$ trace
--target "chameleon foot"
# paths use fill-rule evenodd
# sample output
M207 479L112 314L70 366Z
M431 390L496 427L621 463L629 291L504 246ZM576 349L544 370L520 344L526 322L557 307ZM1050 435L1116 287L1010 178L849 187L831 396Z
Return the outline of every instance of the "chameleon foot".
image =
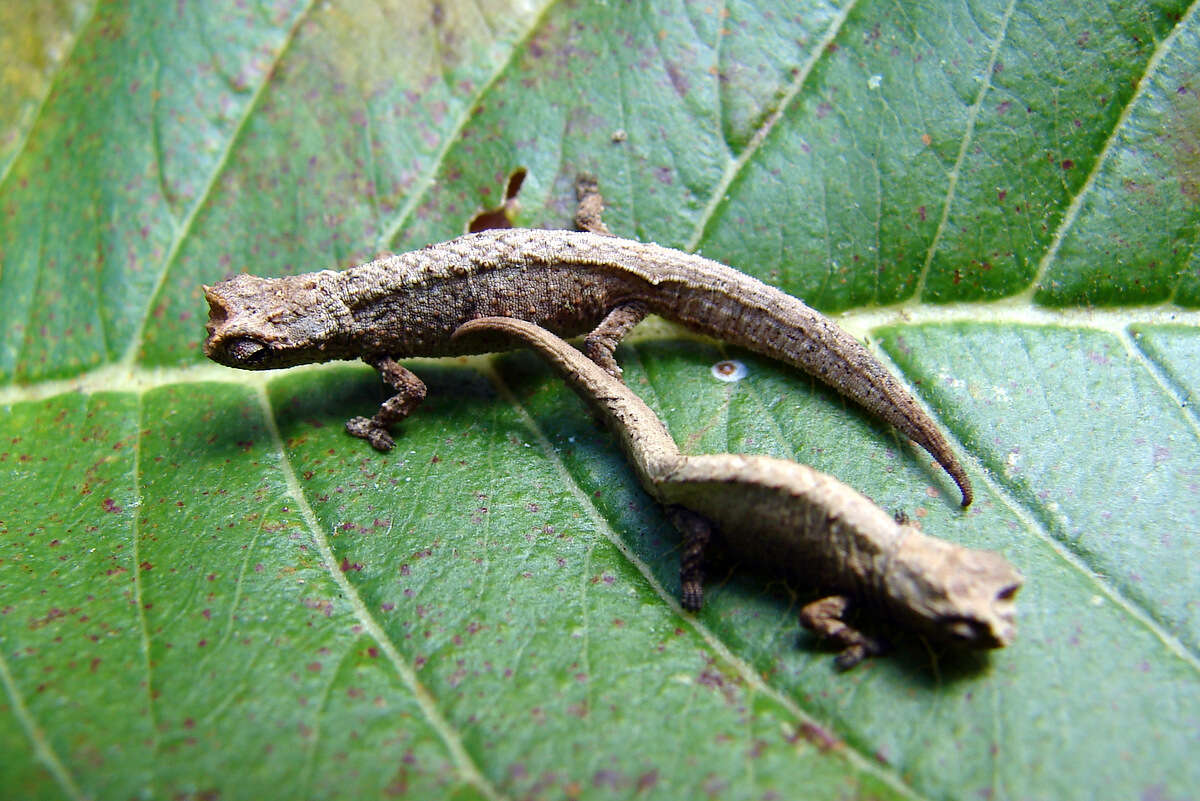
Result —
M681 506L672 506L667 509L669 517L684 537L680 574L681 582L681 606L688 612L697 612L703 607L703 569L705 552L712 538L712 524L708 519Z
M387 452L394 447L394 440L384 425L371 418L359 416L347 421L345 425L346 431L351 435L368 441L372 447L379 451Z
M371 418L359 416L346 421L345 429L352 436L367 440L375 450L386 452L393 448L394 440L387 427L404 419L419 405L426 395L426 386L417 376L390 357L382 357L365 360L378 370L384 383L396 393L381 404L377 413Z
M843 648L834 661L839 670L848 670L869 656L878 655L886 650L885 644L880 640L868 636L846 624L842 618L849 605L849 599L845 596L830 596L812 602L803 607L800 613L800 618L802 625L820 636L832 639Z

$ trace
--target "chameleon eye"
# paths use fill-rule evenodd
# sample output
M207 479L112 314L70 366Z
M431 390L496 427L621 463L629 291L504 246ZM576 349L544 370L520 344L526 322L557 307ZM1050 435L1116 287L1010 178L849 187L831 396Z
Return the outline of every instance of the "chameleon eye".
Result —
M228 346L227 351L231 358L239 362L254 363L261 360L266 354L268 349L262 342L249 338L239 338L231 342Z

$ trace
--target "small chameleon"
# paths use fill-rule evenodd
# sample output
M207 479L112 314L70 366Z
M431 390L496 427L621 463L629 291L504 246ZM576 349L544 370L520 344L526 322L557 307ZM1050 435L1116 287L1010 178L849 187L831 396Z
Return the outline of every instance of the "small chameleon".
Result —
M613 376L621 376L612 354L622 337L651 312L805 370L890 423L929 452L957 482L965 508L973 498L969 479L938 428L894 377L855 338L798 299L720 263L673 249L611 236L598 217L602 206L593 178L580 179L577 224L592 230L499 229L470 234L404 254L384 257L340 272L329 270L273 279L242 274L204 289L210 310L204 354L225 366L256 370L282 368L307 363L359 358L376 368L395 395L383 402L374 416L349 419L346 430L382 451L394 446L388 427L406 417L426 396L425 383L396 360L407 357L456 355L504 350L504 343L492 332L451 340L451 334L464 322L489 315L526 319L565 337L587 334L587 354Z
M758 455L683 455L659 418L635 393L557 336L530 322L494 317L471 320L460 327L454 338L485 332L504 332L536 350L602 418L619 440L646 491L662 503L684 536L681 564L682 606L692 612L702 608L703 555L715 532L733 556L806 585L832 589L839 593L807 604L801 611L801 623L816 633L833 639L842 649L836 661L843 670L883 650L883 643L849 626L843 619L852 598L936 640L978 648L995 648L1010 644L1016 633L1014 599L1024 579L1000 554L990 551L968 549L924 534L904 518L895 519L867 498L835 478L795 462Z

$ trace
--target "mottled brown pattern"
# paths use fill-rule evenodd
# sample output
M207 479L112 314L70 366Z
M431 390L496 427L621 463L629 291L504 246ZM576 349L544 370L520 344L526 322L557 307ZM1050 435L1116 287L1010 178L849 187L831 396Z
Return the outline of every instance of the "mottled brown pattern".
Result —
M935 639L982 649L1008 645L1015 635L1014 598L1024 579L999 553L966 548L925 535L910 523L893 518L864 496L833 477L794 462L762 456L729 454L684 456L663 424L638 396L562 339L531 323L506 317L469 321L459 329L463 337L485 330L511 335L539 352L601 417L618 438L646 490L666 506L686 537L680 571L685 609L699 609L702 601L698 563L709 535L705 522L711 521L730 552L742 560L808 585L832 590L839 594L805 606L801 620L807 627L836 640L843 649L837 663L844 669L881 650L879 642L848 626L842 618L851 599L882 610L892 618Z
M386 359L488 352L506 348L490 331L451 341L451 335L464 321L487 316L505 316L531 321L562 336L576 336L596 329L612 311L633 304L633 310L654 312L700 332L762 353L808 372L892 424L932 454L960 486L964 507L973 499L969 480L937 426L865 347L831 321L792 296L717 262L660 246L595 233L532 229L482 231L404 254L385 257L341 272L325 271L275 279L241 275L204 289L211 309L204 354L219 363L245 369L272 369L313 362L360 358L374 365ZM358 432L378 448L390 447L386 427L400 419L385 409L367 422L377 434ZM597 336L596 354L611 353L613 331L622 335L629 326L611 325ZM411 409L415 402L392 405Z

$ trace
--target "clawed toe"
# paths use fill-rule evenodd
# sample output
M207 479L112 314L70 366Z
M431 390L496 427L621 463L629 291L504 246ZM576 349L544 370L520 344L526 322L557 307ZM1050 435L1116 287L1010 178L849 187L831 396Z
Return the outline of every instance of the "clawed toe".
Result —
M846 624L843 618L849 607L849 599L844 596L830 596L812 602L803 607L800 613L800 619L803 626L820 636L832 640L843 647L834 663L839 670L848 670L868 657L881 654L886 650L886 645L883 641L869 636Z
M390 451L394 446L394 439L384 426L373 419L359 416L348 420L345 425L346 431L351 435L366 440L374 448L379 451Z

